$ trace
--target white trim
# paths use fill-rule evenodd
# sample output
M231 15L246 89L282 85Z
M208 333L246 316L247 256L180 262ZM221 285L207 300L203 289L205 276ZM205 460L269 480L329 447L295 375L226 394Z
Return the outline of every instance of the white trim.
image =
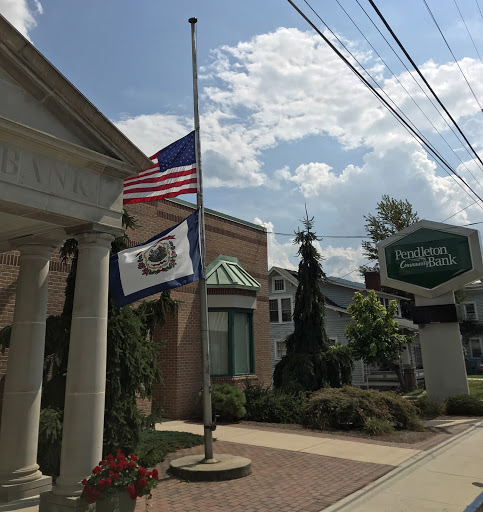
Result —
M276 322L270 322L270 324L288 324L292 322L292 319L294 304L293 296L287 294L283 296L276 295L278 296L274 297L269 297L269 301L271 300L275 300L277 301L278 321ZM286 321L282 321L282 306L281 301L284 299L289 299L290 301L290 313L291 317L290 320ZM269 304L269 313L270 311L270 302Z
M478 337L473 337L475 338L469 338L468 340L468 344L470 355L471 358L482 357L483 354L483 343L482 338ZM471 342L473 341L478 341L480 346L480 352L482 355L478 356L474 356L473 353L472 344Z
M286 280L282 277L273 277L272 280L272 292L277 294L286 292ZM276 284L277 280L279 282L281 281L283 285L283 288L278 290L276 288Z
M477 321L478 319L478 315L476 302L470 301L466 302L464 302L463 305L465 309L465 314L466 320L470 320ZM468 305L473 305L474 309L474 318L469 318L468 316L468 312L466 306Z

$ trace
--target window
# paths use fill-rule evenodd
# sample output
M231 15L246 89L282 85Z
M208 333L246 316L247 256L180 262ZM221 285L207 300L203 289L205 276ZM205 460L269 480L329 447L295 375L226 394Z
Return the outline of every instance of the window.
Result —
M281 321L284 322L288 322L292 320L291 302L291 298L282 298L281 300L280 298L281 308L281 317L282 317Z
M274 279L274 291L276 292L285 291L285 283L284 279Z
M278 323L278 300L276 299L270 299L269 301L270 321L272 323Z
M276 342L276 359L280 359L286 355L286 345L284 340L281 340Z
M214 376L227 376L246 375L254 373L254 355L253 318L253 314L252 310L248 310L228 309L224 310L218 309L209 309L209 318L210 348L211 374Z
M270 323L290 322L292 319L292 301L290 297L284 298L270 299L269 301Z
M473 338L468 341L469 345L470 357L473 358L481 358L483 353L483 344L481 339L479 338Z
M396 300L394 299L390 299L386 297L378 297L379 300L382 305L387 309L391 300ZM399 303L400 302L396 301L397 305L397 310L395 316L401 316L400 312L400 308Z
M478 318L476 308L476 303L465 303L464 306L467 320L478 320Z

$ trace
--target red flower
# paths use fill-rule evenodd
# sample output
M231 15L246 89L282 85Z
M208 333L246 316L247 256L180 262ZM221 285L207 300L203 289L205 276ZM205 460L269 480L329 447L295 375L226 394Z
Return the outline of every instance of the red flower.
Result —
M138 467L138 474L141 476L146 476L147 472L147 471L144 467L140 467L139 469Z
M134 461L130 461L132 462L127 463L127 467L131 469L134 469L136 465Z
M129 456L130 459L137 462L139 460L132 452Z
M87 481L87 480L85 477L82 481L82 484L85 485L86 485Z
M114 461L114 456L111 454L109 454L105 457L108 462L110 462Z
M125 455L122 453L118 453L117 457L116 457L118 461L124 460L125 459Z
M127 486L127 492L130 498L134 500L138 497L138 494L133 484L131 484Z
M159 474L157 469L153 469L152 471L152 475L154 479L158 480Z
M108 465L108 461L107 460L103 460L101 461L100 461L99 465L104 466Z
M101 472L102 468L100 466L96 466L93 470L92 472L96 475L97 475Z
M110 462L109 467L111 471L116 471L118 469L118 465L114 462Z
M116 451L117 453L121 453L121 449L116 449Z
M138 482L138 485L140 489L143 489L147 484L147 480L144 478L140 478Z
M119 474L112 471L109 472L112 478L112 479L117 480L119 479Z

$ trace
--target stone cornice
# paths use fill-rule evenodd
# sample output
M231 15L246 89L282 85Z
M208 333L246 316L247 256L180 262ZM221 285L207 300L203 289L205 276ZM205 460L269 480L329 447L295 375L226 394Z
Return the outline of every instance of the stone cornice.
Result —
M43 154L58 159L60 154L63 161L85 168L100 174L104 174L121 179L137 174L138 170L131 165L124 162L61 139L54 136L19 123L12 121L0 116L0 139Z
M77 131L100 146L100 151L104 152L116 159L125 161L137 169L143 169L150 165L150 160L125 136L69 81L26 39L0 14L0 31L2 37L0 41L0 65L27 91L38 101L42 103L55 117L71 124L75 127Z

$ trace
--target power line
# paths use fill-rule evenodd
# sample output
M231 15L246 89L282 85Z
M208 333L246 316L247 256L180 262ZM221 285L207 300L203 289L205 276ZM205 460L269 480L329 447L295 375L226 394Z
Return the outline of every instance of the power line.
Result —
M422 138L418 134L394 109L371 85L337 48L293 2L292 0L287 0L294 8L319 35L328 45L355 74L362 82L384 105L392 114L406 129L420 145L427 148L433 156L439 160L443 165L449 169L453 175L458 177L461 182L481 201L483 201L479 195L469 186L463 178L456 173L456 172L436 150ZM468 196L469 194L459 182L453 177L455 181L464 191ZM315 11L306 0L304 0L314 13ZM448 170L444 169L450 177Z
M415 70L428 88L437 101L451 120L462 136L482 166L483 162L480 157L471 144L457 123L439 98L407 51L394 32L376 5L373 0L368 0L371 5L378 15L379 17L386 27Z
M361 4L359 0L356 1L358 5L383 39L406 70L411 78L423 93L431 104L437 113L446 124L451 131L458 140L470 157L483 172L483 168L475 158L475 156L471 153L454 128L442 114L438 108L430 97L426 91L416 79L409 69L405 62L404 62L399 55L368 13Z
M384 59L372 44L354 20L342 5L339 0L336 0L337 3L359 32L386 67L415 105L439 135L470 174L479 186L483 188L483 187L479 181L467 166L463 160L451 146L447 140L437 128L406 88L392 70ZM403 111L398 107L401 112ZM414 127L414 123L412 123Z
M441 35L453 58L465 80L478 105L479 109L483 114L483 109L476 95L467 78L455 56L453 51L450 46L442 31L433 14L426 0L423 0L424 3L432 19ZM457 4L455 3L459 11Z
M473 202L469 204L469 205L455 213L448 217L443 220L442 222L444 222L449 219L453 217L462 212L468 208L474 205L479 201L477 200Z
M482 18L483 20L483 13L479 5L478 0L475 0L479 11Z
M472 36L462 14L456 1L457 0L454 0L455 5L465 26L465 27L472 42L476 52L479 58L483 65L483 61L480 55Z

